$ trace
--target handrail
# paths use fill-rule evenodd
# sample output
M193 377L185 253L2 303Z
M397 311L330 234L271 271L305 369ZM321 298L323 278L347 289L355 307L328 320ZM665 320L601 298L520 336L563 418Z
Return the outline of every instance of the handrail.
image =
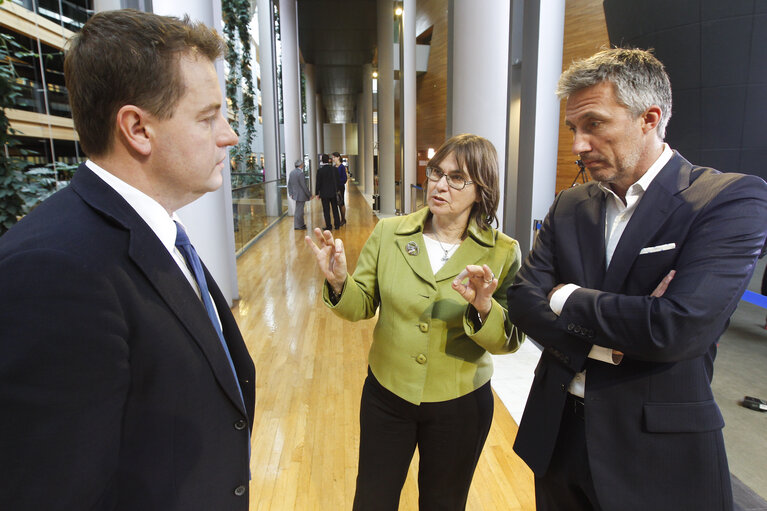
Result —
M269 180L242 186L234 188L232 188L232 192L243 190L259 186L277 182L284 182L286 178L281 178L279 179ZM251 173L230 173L235 176L244 175L254 175Z

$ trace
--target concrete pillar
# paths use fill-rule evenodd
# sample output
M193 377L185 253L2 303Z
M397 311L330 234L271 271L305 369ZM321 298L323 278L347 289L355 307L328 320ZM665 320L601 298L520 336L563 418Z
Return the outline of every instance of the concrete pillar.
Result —
M286 157L286 172L289 173L293 168L294 161L303 157L302 127L300 91L300 74L298 38L298 28L296 0L279 0L280 16L282 75L283 110L284 120L284 150ZM288 197L290 215L294 213L295 202Z
M365 167L364 188L364 195L372 195L374 192L374 173L373 169L374 165L373 160L374 153L373 148L373 105L372 82L372 64L365 64L363 67L363 83L362 104L363 116L366 127L364 133L364 159L360 164Z
M401 43L402 47L402 57L400 71L400 75L402 83L402 109L401 122L402 126L403 178L404 200L401 208L404 214L414 211L411 202L411 185L416 184L417 176L417 152L416 113L417 108L416 73L416 0L403 0L403 11L402 18L403 30Z
M266 182L265 189L266 212L268 216L279 216L280 204L276 180L279 176L280 155L278 138L279 132L277 105L276 58L274 44L274 27L271 0L257 0L257 7L259 38L259 65L261 73L262 112L263 124L264 154L264 177ZM288 161L289 167L293 163Z
M480 2L454 1L450 2L453 35L449 43L448 54L451 61L448 70L448 130L450 136L462 133L473 133L489 139L496 148L499 158L500 190L504 189L507 131L507 99L510 10L510 0L484 0ZM503 203L500 203L497 215L503 229Z
M324 142L324 135L325 113L323 104L321 94L317 93L315 97L315 101L317 141L317 154L313 155L313 158L317 159L317 169L321 164L317 158L319 153L325 153Z
M393 215L395 211L395 167L394 120L394 87L393 64L393 26L394 8L392 0L377 0L378 75L378 138L379 142L378 159L378 192L380 196L380 213L384 215Z
M358 154L356 160L356 168L353 170L354 176L358 184L358 188L360 192L364 192L364 166L363 166L365 150L364 141L365 124L363 106L363 93L358 93L356 100L355 117L357 121L357 142Z
M317 141L317 125L316 98L316 78L314 65L310 64L304 64L303 69L305 77L305 92L307 116L305 143L305 152L309 157L311 162L310 187L313 194L313 189L316 177L316 172L318 168L316 157L318 152Z
M94 0L94 11L95 13L112 10L115 10L123 8L121 0Z
M190 238L200 256L210 271L230 305L234 299L239 299L237 280L233 223L233 213L230 168L227 160L223 172L223 185L219 190L207 194L196 201L180 209L178 213L186 227ZM181 17L187 13L192 20L199 20L222 34L221 22L222 18L220 0L153 0L153 12L162 15L169 15ZM225 79L222 60L217 60L216 68L222 93L225 97ZM226 101L221 106L226 118Z
M526 99L520 105L518 177L516 189L516 225L512 235L519 241L523 256L531 249L534 237L533 221L544 219L553 200L556 187L559 111L560 102L554 93L562 67L562 55L565 9L565 0L524 0L523 28L523 52L521 66L521 97ZM506 196L509 202L513 198Z

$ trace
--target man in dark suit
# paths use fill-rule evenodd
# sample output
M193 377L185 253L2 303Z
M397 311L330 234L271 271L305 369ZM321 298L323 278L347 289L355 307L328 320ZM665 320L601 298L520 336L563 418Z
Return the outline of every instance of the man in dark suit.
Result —
M222 184L222 169L237 138L221 112L223 100L213 62L226 48L218 34L201 24L135 11L112 11L96 14L73 39L65 60L65 74L75 125L89 160L79 168L69 186L43 203L0 239L0 508L11 510L248 510L249 446L254 410L254 366L224 296L193 250L174 211Z
M573 64L561 77L557 93L567 99L565 122L574 135L573 149L595 181L561 192L551 207L532 250L508 292L510 320L544 347L514 447L535 473L537 510L728 510L732 508L730 478L721 429L724 423L710 388L717 342L750 279L767 232L767 187L762 179L692 165L662 141L671 110L671 86L662 64L649 53L641 50L610 49Z
M338 229L341 225L339 210L337 199L338 183L338 173L336 169L330 165L330 157L326 154L321 154L321 167L318 169L316 177L315 194L321 198L325 223L324 230ZM331 223L331 210L332 214L334 223Z

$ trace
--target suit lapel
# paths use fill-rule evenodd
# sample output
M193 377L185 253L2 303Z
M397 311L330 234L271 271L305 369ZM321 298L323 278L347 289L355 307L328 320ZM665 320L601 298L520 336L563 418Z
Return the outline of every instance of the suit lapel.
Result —
M149 282L185 327L207 359L215 376L228 396L241 411L245 413L236 382L217 334L200 300L169 253L154 233L126 201L110 187L89 170L85 165L81 165L73 179L71 185L84 201L110 219L124 227L130 234L128 255L146 276ZM211 280L208 276L209 288Z
M605 274L605 194L598 186L592 185L587 197L575 207L576 229L576 239L572 241L578 244L584 281L582 285L594 288L600 288Z
M455 278L469 264L476 264L484 258L491 247L495 246L495 240L492 230L488 229L483 231L478 228L472 218L468 231L468 235L453 255L437 273L435 276L437 282Z
M669 217L684 202L675 195L689 184L690 164L676 152L672 158L654 179L643 196L624 231L616 248L607 271L603 287L605 291L619 291L622 287L625 280L639 253L656 234Z
M422 233L425 221L429 212L428 208L424 208L416 212L403 218L403 222L396 229L395 234L397 237L395 241L402 256L415 274L424 281L436 289L435 277L432 270Z

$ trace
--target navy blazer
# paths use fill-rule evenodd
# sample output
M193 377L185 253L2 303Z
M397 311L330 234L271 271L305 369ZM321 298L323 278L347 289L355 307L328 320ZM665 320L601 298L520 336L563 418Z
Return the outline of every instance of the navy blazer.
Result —
M161 241L124 199L82 164L69 186L47 200L0 238L0 467L0 505L3 509L90 510L248 510L249 435L253 422L255 394L255 368L224 297L206 269L207 281L240 382L236 382L218 337L198 297Z
M759 177L724 173L692 165L676 152L647 189L617 245L609 267L605 269L605 193L593 182L561 192L553 203L529 255L508 292L510 320L544 347L521 423L514 448L539 477L547 471L558 433L568 385L576 372L586 368L585 417L587 450L595 488L602 508L626 510L732 509L729 475L722 435L723 419L710 391L716 344L749 281L767 234L767 185ZM550 310L547 293L560 282L583 286L571 294L559 317ZM625 358L616 366L586 358L593 344L624 351ZM678 272L661 299L649 295L672 268ZM640 252L645 248L663 246L666 250Z

